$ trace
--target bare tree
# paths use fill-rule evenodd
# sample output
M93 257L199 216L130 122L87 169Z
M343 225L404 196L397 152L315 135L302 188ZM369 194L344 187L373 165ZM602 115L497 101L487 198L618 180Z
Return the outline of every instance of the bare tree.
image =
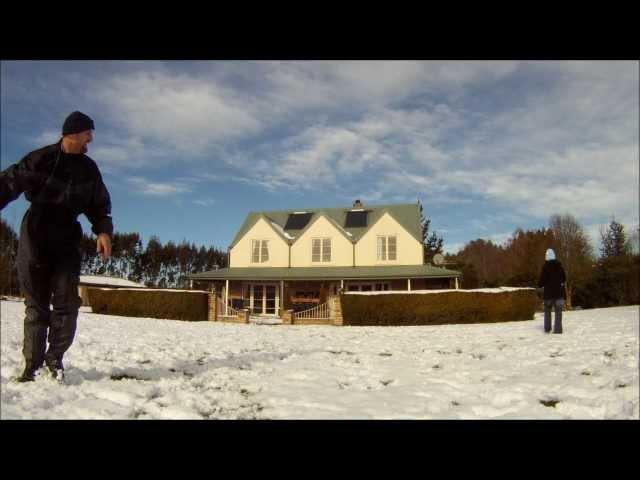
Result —
M567 300L567 308L572 309L572 293L576 285L582 284L589 279L593 262L593 250L588 237L583 228L573 215L566 213L562 215L555 214L550 217L549 223L549 227L553 232L554 240L557 256L564 266L567 278L566 288Z

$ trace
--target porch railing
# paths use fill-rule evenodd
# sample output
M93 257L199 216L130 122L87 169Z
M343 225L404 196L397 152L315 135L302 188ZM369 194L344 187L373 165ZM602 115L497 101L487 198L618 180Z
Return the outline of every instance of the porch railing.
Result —
M224 300L222 299L218 299L217 304L218 312L217 312L219 317L238 317L239 313L238 309L235 309L230 305L229 304L227 312L225 312L225 307Z
M331 309L328 301L315 307L299 312L293 312L293 319L316 320L327 320L331 319Z

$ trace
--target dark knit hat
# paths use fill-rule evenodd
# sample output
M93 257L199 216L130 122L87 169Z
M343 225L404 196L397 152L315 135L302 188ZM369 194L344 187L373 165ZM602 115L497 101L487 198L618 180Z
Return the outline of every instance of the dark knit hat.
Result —
M66 118L63 127L62 131L62 135L72 134L95 129L94 123L92 119L88 116L78 111L74 111Z

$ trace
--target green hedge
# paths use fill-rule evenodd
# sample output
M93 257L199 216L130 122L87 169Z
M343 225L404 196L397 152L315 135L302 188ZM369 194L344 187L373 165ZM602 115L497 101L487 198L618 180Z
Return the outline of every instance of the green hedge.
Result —
M496 293L480 292L472 290L422 294L391 294L369 295L345 294L341 295L342 312L344 325L362 326L393 325L399 326L476 323L487 323L533 319L535 310L539 301L535 289L523 289Z
M124 289L88 288L89 302L94 313L135 317L146 317L193 321L206 321L208 317L208 293L201 291L178 291L143 289Z

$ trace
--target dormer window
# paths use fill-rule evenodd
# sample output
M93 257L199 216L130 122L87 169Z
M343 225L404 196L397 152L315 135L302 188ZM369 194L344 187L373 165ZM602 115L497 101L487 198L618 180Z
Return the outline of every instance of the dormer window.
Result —
M284 230L300 230L304 228L309 222L313 214L312 212L297 211L289 214L287 221L284 227Z
M354 209L347 212L345 222L344 228L360 228L367 227L367 223L368 211L361 209Z

